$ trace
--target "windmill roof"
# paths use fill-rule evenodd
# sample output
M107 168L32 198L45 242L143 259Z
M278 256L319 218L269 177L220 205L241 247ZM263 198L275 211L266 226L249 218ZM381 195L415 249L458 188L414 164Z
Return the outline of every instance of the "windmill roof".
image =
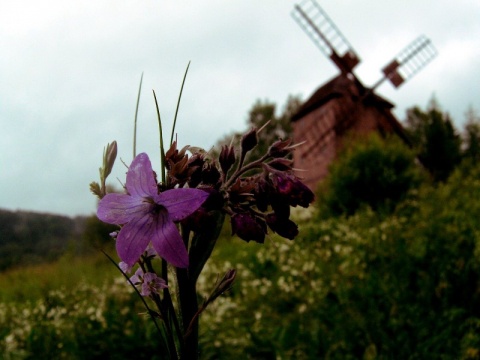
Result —
M296 114L293 115L291 120L295 121L333 99L345 96L351 96L359 98L367 93L368 89L363 86L357 79L350 79L346 74L340 74L329 81L317 89L313 94L299 109ZM394 107L394 105L385 99L373 93L368 96L369 103L374 103L375 105L390 109Z
M333 99L348 96L359 100L364 96L363 100L366 104L378 107L391 124L397 134L406 142L410 143L406 135L402 126L390 110L395 106L383 97L379 96L372 92L369 93L369 89L363 86L357 78L349 78L349 75L341 74L332 79L322 86L317 89L310 98L306 100L296 113L292 116L291 121L294 122Z

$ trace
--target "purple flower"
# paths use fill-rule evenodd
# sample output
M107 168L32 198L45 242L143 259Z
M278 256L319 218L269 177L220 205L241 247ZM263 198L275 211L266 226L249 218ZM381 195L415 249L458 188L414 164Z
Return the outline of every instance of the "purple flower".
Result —
M132 267L126 263L122 261L118 265L121 271L126 274L126 273L130 273L132 269Z
M188 254L181 236L174 222L182 220L199 208L208 196L207 192L197 189L184 188L172 189L159 193L150 161L146 153L140 153L133 161L128 170L126 180L126 189L128 194L109 193L99 203L97 215L100 220L112 224L123 225L117 236L116 247L120 259L130 266L133 266L147 248L150 242L157 254L176 267L188 268Z
M149 272L143 273L142 269L138 268L134 275L130 279L131 282L136 285L141 285L141 289L140 294L143 296L149 296L153 293L157 294L163 289L168 287L165 281L154 273Z

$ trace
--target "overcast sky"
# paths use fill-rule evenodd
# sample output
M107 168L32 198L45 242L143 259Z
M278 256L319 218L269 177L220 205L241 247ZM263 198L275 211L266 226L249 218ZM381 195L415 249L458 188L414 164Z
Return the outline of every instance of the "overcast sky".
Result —
M181 82L187 63L191 62L180 109L177 128L180 143L209 148L223 135L234 130L245 130L247 111L257 99L275 101L281 108L290 93L306 99L322 84L337 74L337 69L315 46L290 15L295 2L290 0L237 0L157 1L109 0L82 1L48 0L0 1L0 208L14 210L20 209L71 215L90 214L95 211L95 198L89 193L88 184L97 178L103 147L114 139L118 141L120 157L128 163L132 160L132 132L136 98L140 76L144 72L143 91L140 104L137 152L147 151L158 170L158 134L152 90L156 92L165 126L170 127ZM405 119L405 109L415 105L425 107L434 93L444 110L448 110L460 130L464 122L464 113L470 105L480 111L480 0L390 0L324 0L319 2L363 60L355 71L365 85L373 85L380 77L380 69L404 47L422 33L430 38L438 51L438 57L413 78L396 91L386 82L376 91L396 105L395 113L400 120ZM123 180L125 169L118 161L112 180L117 176Z

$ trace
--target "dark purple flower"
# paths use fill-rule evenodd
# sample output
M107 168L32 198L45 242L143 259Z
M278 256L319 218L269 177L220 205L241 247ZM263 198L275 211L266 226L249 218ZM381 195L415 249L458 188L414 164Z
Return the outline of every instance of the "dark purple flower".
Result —
M294 222L287 218L283 218L279 217L275 214L271 213L266 216L266 221L269 227L275 232L279 235L285 238L292 240L298 235L298 226Z
M272 179L273 185L277 194L283 196L288 199L289 206L295 206L299 205L306 208L314 201L314 193L298 178L292 174L288 174L280 171L272 172Z
M112 193L108 194L100 201L97 213L98 218L106 223L123 225L117 236L116 244L117 252L121 260L132 267L147 248L150 242L157 254L175 266L184 268L188 266L188 254L180 234L174 222L182 220L198 209L208 196L206 192L197 189L183 188L169 190L159 193L150 161L146 153L141 153L133 161L129 168L126 179L126 187L128 194L122 194Z
M251 215L247 213L238 213L231 216L232 235L236 234L243 240L248 241L253 240L259 243L263 243L265 238L266 230L266 226L263 220L257 219Z

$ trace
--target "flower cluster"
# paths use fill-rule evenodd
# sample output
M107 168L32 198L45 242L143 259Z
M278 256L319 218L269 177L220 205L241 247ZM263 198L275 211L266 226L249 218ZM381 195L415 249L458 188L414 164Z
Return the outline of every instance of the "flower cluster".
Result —
M195 231L201 231L201 225L208 221L208 212L214 210L220 210L229 215L231 219L232 233L247 241L252 240L263 244L268 228L285 238L292 239L298 234L298 227L290 218L290 206L308 207L314 200L314 193L293 173L292 162L289 158L294 147L289 139L276 141L260 159L245 163L246 154L258 144L257 129L252 129L243 135L240 144L240 149L236 152L233 145L224 145L216 159L201 149L188 147L178 150L174 142L167 153L166 158L170 184L202 189L210 194L208 200L191 216L184 221ZM192 152L190 158L186 150Z
M138 287L138 293L153 302L158 311L154 311L144 302L152 320L162 319L165 327L166 346L172 358L195 358L198 354L198 318L209 304L231 288L237 273L235 269L230 269L213 287L210 294L199 308L196 289L197 281L215 246L226 216L230 217L232 232L244 240L263 243L268 229L288 239L294 239L298 233L298 227L290 218L290 207L307 207L314 201L314 195L293 172L291 153L295 147L290 140L279 140L273 143L261 157L247 162L249 152L257 146L259 130L254 128L244 134L237 149L232 145L224 145L218 154L214 155L199 148L188 146L179 149L175 140L165 153L161 144L163 168L159 182L147 154L141 153L135 157L128 169L124 193L106 193L105 179L111 171L117 152L116 143L109 144L104 153L103 166L100 170L100 184L92 183L89 188L100 198L97 214L98 218L107 223L119 225L119 231L112 234L116 242L116 249L121 261L119 267L124 274L129 273L138 265L136 272L130 278L130 283ZM173 272L176 278L175 287L177 291L174 299L170 293L168 275ZM161 260L161 269L155 269L159 263L152 261L158 256ZM173 298L177 303L177 310L173 304ZM174 266L169 270L167 263Z

